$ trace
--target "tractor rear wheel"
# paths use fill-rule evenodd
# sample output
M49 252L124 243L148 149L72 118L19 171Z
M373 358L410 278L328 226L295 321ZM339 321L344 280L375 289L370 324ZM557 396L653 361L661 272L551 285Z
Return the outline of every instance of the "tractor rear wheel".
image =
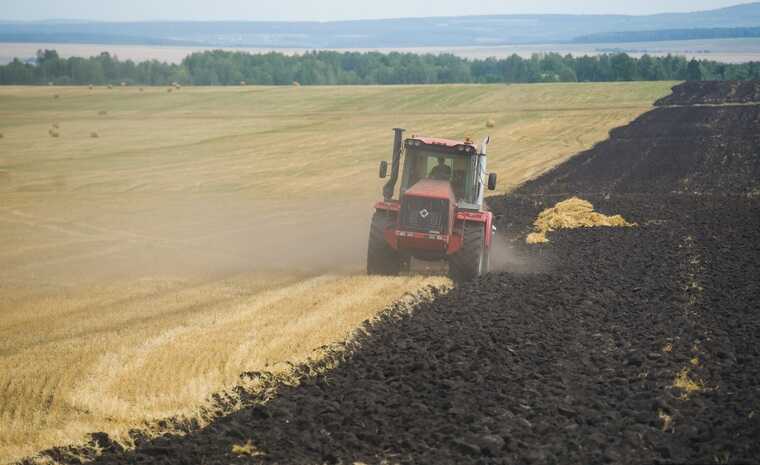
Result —
M465 228L462 246L459 251L449 257L449 276L456 282L466 282L488 272L489 262L489 254L485 244L485 237L483 225L478 224L470 224Z
M371 224L368 243L367 262L367 273L370 275L384 275L397 276L401 269L401 264L402 260L397 251L391 248L385 239L385 230L391 225L392 217L386 212L378 211L373 215Z

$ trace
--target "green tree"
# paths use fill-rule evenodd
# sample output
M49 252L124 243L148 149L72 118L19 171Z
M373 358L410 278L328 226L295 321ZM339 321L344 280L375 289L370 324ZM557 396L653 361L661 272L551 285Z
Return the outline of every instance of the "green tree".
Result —
M688 63L687 72L687 80L693 81L697 81L702 80L703 76L703 72L701 64L695 59L693 59Z
M614 76L613 80L620 81L630 81L635 80L637 68L634 59L624 53L612 55L610 60L611 68Z
M468 59L449 54L433 54L317 51L292 56L274 52L258 54L217 50L192 53L179 64L170 64L153 60L140 62L122 61L106 52L90 58L73 57L63 60L55 50L39 50L33 62L26 63L16 59L6 65L0 65L0 84L38 84L50 82L65 84L96 84L125 82L154 85L164 85L174 82L204 85L236 84L243 80L253 84L270 84L289 85L295 80L305 85L361 84L390 84L531 82L645 80L760 79L760 63L727 64L704 60L687 60L680 56L655 57L644 54L639 60L623 53L576 57L554 53L536 54L527 59L514 54L506 58Z

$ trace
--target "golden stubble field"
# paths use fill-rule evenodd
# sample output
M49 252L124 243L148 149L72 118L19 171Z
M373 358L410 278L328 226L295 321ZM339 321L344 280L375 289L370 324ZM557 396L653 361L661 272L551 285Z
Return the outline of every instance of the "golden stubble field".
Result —
M406 127L410 134L480 138L490 133L489 168L499 174L500 190L504 192L607 136L610 129L627 123L668 92L673 83L618 83L505 86L273 87L185 88L168 93L167 88L119 88L0 87L0 444L0 464L47 447L80 441L88 432L104 431L117 436L154 420L176 414L192 416L211 394L235 385L241 371L287 369L287 363L314 356L316 347L348 337L353 329L394 300L432 284L450 285L438 275L372 279L362 275L369 217L383 183L376 177L378 161L390 158L393 126ZM487 119L495 120L495 128L484 127Z

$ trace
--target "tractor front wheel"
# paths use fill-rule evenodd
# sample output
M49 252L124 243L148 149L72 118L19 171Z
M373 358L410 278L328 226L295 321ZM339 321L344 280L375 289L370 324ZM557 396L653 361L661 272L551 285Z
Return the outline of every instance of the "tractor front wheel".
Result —
M397 251L391 248L385 239L385 231L391 224L393 219L387 212L381 211L377 211L373 216L371 224L368 243L367 262L367 273L370 275L383 275L398 276L401 269L402 260Z
M477 224L468 224L465 228L462 246L459 251L451 255L449 259L449 276L456 282L466 282L488 272L489 264L489 252L485 245L485 237L483 225Z

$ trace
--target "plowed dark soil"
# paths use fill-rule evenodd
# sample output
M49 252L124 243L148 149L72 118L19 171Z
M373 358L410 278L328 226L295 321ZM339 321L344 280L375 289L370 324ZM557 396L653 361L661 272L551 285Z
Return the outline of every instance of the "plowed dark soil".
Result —
M542 265L540 273L496 272L421 304L410 313L391 309L345 349L317 365L299 367L299 386L275 385L275 395L241 392L246 407L187 434L140 441L135 451L124 452L101 433L92 443L105 449L97 463L225 464L230 463L466 463L491 464L660 463L760 463L760 200L757 196L759 178L758 106L654 109L597 146L506 197L490 200L505 236L517 253ZM547 245L526 246L523 240L538 212L571 194L580 194L604 214L621 214L639 227L568 230L551 233ZM691 393L674 385L679 374L699 389ZM252 455L234 454L233 446L251 440ZM48 454L65 462L71 450L56 449Z
M760 193L760 105L684 107L662 107L643 114L629 125L611 131L610 138L577 155L545 175L524 185L517 193L543 194L548 193L659 193L717 194L722 195Z
M760 102L760 81L691 81L675 86L671 95L664 97L656 102L656 106L679 105L708 104L741 103Z

